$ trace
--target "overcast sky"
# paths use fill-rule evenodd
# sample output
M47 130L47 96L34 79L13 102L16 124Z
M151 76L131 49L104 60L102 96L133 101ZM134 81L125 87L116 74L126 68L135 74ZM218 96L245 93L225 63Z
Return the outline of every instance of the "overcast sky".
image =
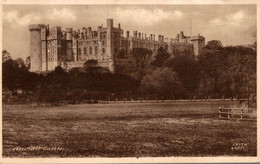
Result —
M85 27L91 27L95 29L102 24L106 27L106 18L114 18L114 27L119 23L124 31L129 30L131 35L134 30L149 34L161 34L169 38L174 38L182 30L186 36L190 34L190 17L191 19L191 34L196 35L200 34L206 38L206 42L212 40L220 40L225 45L243 45L252 43L252 36L256 29L256 5L69 5L65 6L59 5L3 5L3 48L10 52L13 59L20 57L24 59L29 55L29 32L28 28L29 24L49 24L50 27L57 26L61 26L63 30L67 27L71 27L76 30Z

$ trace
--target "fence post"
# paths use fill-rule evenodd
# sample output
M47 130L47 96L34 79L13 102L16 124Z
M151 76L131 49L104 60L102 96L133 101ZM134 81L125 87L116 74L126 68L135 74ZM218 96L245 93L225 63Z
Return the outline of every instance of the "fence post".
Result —
M193 101L196 101L196 97L195 94L193 99L195 100Z
M230 110L228 108L228 119L230 119Z
M241 117L239 118L243 119L243 109L241 109Z
M219 118L221 118L221 107L219 107Z

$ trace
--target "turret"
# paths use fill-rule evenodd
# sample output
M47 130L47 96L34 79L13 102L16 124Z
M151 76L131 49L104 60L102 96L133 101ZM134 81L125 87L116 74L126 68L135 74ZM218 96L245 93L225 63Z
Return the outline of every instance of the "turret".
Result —
M30 48L31 64L30 71L33 72L42 71L42 47L41 30L42 28L46 28L46 26L42 24L34 24L29 26L30 36Z
M135 31L133 33L134 38L137 38L137 33L139 32Z
M191 37L191 43L192 41L195 56L198 56L200 54L202 49L205 45L205 38L203 36L197 35L199 36L195 36Z
M72 40L72 33L73 29L71 28L66 28L66 39L68 40Z
M87 30L84 26L82 29L83 33L83 38L86 38L87 36Z
M106 53L107 51L107 59L110 60L113 58L113 51L112 51L114 47L113 48L112 37L113 23L113 19L107 19L107 38L106 36L107 40L107 48ZM109 71L110 69L113 73L114 69L114 68L112 64L110 65L109 66Z

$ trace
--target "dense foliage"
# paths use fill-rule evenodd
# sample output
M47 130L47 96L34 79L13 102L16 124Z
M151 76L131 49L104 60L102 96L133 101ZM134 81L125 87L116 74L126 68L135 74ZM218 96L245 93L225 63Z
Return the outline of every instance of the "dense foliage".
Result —
M187 51L170 54L166 49L160 48L157 53L153 54L150 50L142 48L134 48L130 54L126 54L122 51L114 61L115 73L111 73L108 69L100 67L96 60L90 60L84 63L84 67L80 68L74 68L68 71L63 70L61 67L57 67L54 71L38 74L27 71L30 66L30 58L26 58L26 63L21 59L12 60L8 51L2 51L3 59L3 91L6 93L3 101L8 101L8 92L14 95L18 92L25 95L27 101L34 101L56 105L62 101L66 101L70 103L78 103L83 101L98 100L112 100L118 98L140 97L189 98L194 96L201 97L209 96L213 98L229 97L244 98L256 96L256 52L254 48L244 47L245 46L224 47L220 41L213 40L208 42L200 55L195 57Z

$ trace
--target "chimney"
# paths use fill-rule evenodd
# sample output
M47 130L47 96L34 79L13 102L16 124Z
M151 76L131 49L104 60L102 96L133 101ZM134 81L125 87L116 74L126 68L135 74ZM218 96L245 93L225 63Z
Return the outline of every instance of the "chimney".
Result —
M119 30L121 28L120 24L119 22L118 26Z
M82 30L83 30L83 34L84 36L82 37L85 37L87 33L87 31L85 27L83 27Z
M138 38L141 39L141 33L138 33Z
M150 39L152 42L153 38L153 35L151 33L150 35Z
M137 38L137 31L134 31L133 34L134 38Z
M126 31L126 37L129 38L129 31Z

